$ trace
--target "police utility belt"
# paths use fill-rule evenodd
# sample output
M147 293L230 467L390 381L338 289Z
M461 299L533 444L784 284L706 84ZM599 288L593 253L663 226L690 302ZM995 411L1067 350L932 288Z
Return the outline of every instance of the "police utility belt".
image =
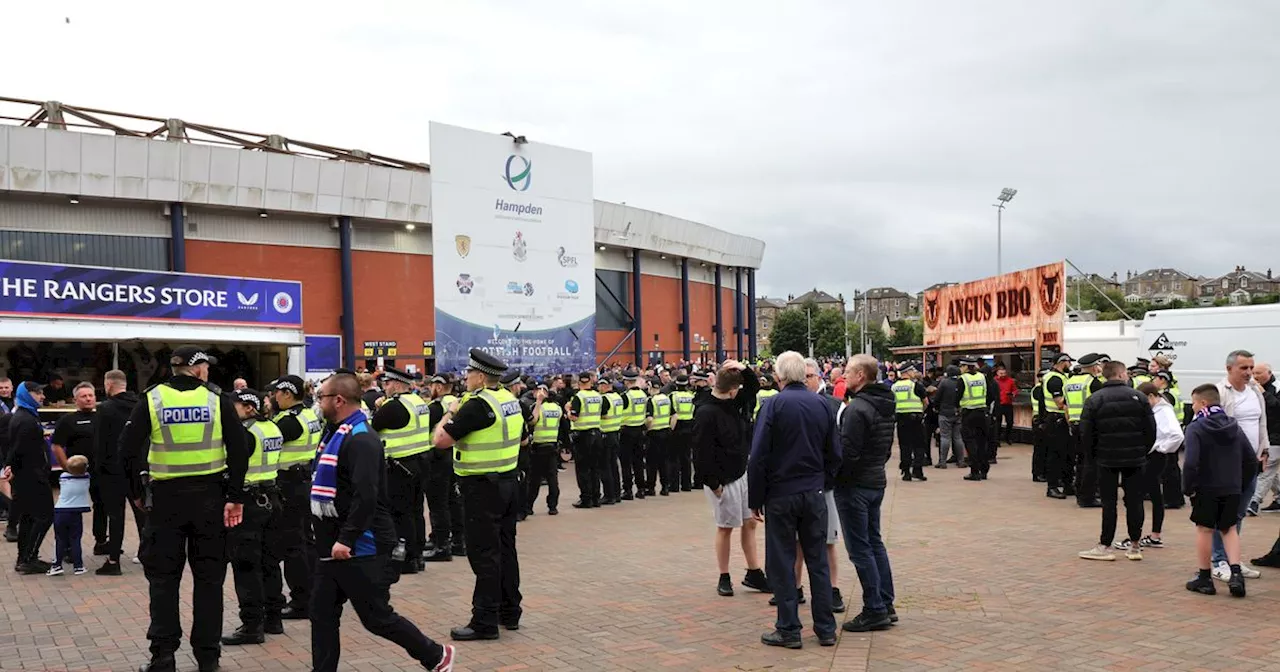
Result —
M259 483L247 484L242 488L246 496L246 501L254 503L259 507L265 510L271 510L273 506L272 501L278 494L279 492L274 481L268 481Z

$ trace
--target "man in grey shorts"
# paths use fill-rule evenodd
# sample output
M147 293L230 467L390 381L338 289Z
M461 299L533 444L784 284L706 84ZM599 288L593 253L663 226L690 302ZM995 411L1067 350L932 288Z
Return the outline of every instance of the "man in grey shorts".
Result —
M717 527L715 546L720 575L717 591L720 596L732 596L734 592L729 572L729 551L734 529L741 528L741 543L748 570L742 582L744 586L764 592L769 592L769 585L760 564L756 538L756 520L748 507L746 470L751 438L748 425L758 389L758 378L740 363L732 360L725 362L716 376L716 384L709 398L695 409L692 440L695 451L697 469Z

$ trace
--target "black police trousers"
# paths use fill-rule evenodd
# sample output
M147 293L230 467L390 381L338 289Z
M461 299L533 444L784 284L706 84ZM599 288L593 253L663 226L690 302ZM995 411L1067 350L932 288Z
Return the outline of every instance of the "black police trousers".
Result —
M647 433L646 470L646 478L645 482L646 490L653 493L660 475L663 491L668 491L672 489L672 475L669 469L667 454L671 433L669 428ZM678 482L674 489L679 489Z
M597 430L580 430L571 432L576 476L582 502L590 504L599 504L601 500L601 468L603 461L601 457L601 433Z
M693 485L692 464L692 421L677 422L676 428L671 432L666 448L666 459L668 466L668 474L672 480L671 491L686 490L692 490Z
M897 435L899 446L899 471L904 472L914 471L918 472L923 468L928 450L927 440L924 434L923 417L922 413L901 413L896 415Z
M193 584L192 601L193 621L189 640L196 658L202 661L213 661L219 659L223 609L223 587L227 567L224 519L225 493L223 483L204 477L193 477L154 482L153 488L153 508L148 513L140 559L149 584L150 600L150 624L147 635L153 655L173 653L179 648L182 632L179 614L179 590L185 565L190 565Z
M1089 504L1098 501L1099 474L1097 465L1082 442L1078 424L1073 424L1071 429L1073 450L1075 458L1075 494L1078 504Z
M472 598L471 628L480 633L496 633L500 625L517 625L522 615L519 566L516 545L516 520L521 504L516 499L517 483L513 472L502 474L459 476L459 482L464 502L467 543L467 557L476 580Z
M990 454L988 417L985 409L961 409L961 426L962 436L968 453L968 463L972 474L986 475L990 468L989 462Z
M643 491L645 487L645 431L643 426L623 427L620 434L619 458L621 475L621 493L626 494L632 493L633 488Z
M518 474L517 501L523 505L529 501L530 483L532 464L532 450L530 445L521 445L519 451L518 464L517 468ZM521 510L527 512L532 512L532 507L526 507Z
M462 501L453 467L453 449L436 449L426 452L426 497L430 515L430 538L435 548L465 547L464 521Z
M440 661L444 648L426 636L411 622L394 611L389 602L389 588L396 575L388 554L343 560L322 560L317 563L311 591L310 613L313 672L337 672L341 650L340 628L343 605L350 601L362 624L369 632L397 644L427 669L433 669Z
M530 474L527 486L527 498L525 502L525 510L531 513L540 493L542 480L546 479L548 486L548 493L546 501L548 510L558 510L560 491L558 480L558 462L559 450L557 444L534 444L531 449L531 463Z
M1043 442L1045 447L1045 458L1044 475L1049 489L1059 488L1074 493L1072 450L1073 439L1071 430L1063 413L1046 413L1042 427Z
M277 526L277 543L276 555L283 563L283 578L289 589L288 606L304 613L308 606L315 560L313 531L311 526L310 497L310 476L307 469L278 471L277 484L280 500L280 514Z
M239 608L239 618L247 630L258 630L268 616L278 617L284 604L278 547L280 504L278 496L263 489L246 490L242 522L228 531L227 546Z
M601 432L599 455L600 459L599 472L601 478L604 500L616 500L621 496L619 465L620 432Z
M419 529L425 529L424 512L423 474L425 465L424 454L419 454L406 457L387 460L387 479L391 512L398 537L405 541L406 559L421 559L425 540L419 537Z

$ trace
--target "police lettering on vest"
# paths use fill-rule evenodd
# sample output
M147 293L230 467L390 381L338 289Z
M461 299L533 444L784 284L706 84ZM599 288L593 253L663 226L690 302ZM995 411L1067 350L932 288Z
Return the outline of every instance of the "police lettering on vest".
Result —
M558 441L560 424L563 416L563 411L559 405L550 401L542 401L541 415L535 426L532 440L533 444L554 444Z
M454 447L455 454L454 469L456 475L463 476L508 472L518 467L519 449L524 423L519 401L506 389L484 390L463 397L463 404L472 399L479 399L488 405L496 420L489 427L469 433L457 442Z
M313 410L302 405L298 405L276 414L272 420L276 423L288 415L294 416L302 429L302 433L297 439L284 443L279 462L279 470L288 470L296 465L308 466L313 458L318 447L323 429L323 424Z
M226 469L226 457L222 432L220 399L214 392L204 387L181 392L165 383L151 389L147 396L152 430L150 437L151 445L148 456L150 478L158 481L219 473Z
M965 390L959 405L962 409L969 410L986 408L986 378L980 373L963 373L961 378L965 385Z
M915 388L916 384L913 380L901 380L893 384L892 389L895 396L897 414L923 413L923 402L916 394Z
M621 430L624 417L623 418L622 400L621 395L611 392L602 395L609 403L609 411L601 416L601 430L605 433L613 433Z
M282 433L275 424L269 421L252 421L247 427L254 440L254 451L250 458L245 480L246 484L261 484L275 481L284 444Z
M161 423L166 425L175 424L198 423L207 423L211 421L212 416L212 412L210 408L201 406L202 407L191 407L165 408L161 410L160 419Z
M571 420L571 429L575 431L584 431L600 428L603 397L597 392L585 390L580 390L575 396L579 403L579 407L576 420Z

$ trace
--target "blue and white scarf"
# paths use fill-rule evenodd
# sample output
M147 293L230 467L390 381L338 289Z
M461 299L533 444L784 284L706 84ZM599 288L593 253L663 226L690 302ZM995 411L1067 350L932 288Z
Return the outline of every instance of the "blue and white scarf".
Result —
M339 425L321 444L315 462L310 498L311 511L314 516L322 518L335 518L339 515L334 503L337 492L337 468L339 455L345 438L350 434L355 434L369 431L365 414L358 409Z
M1218 414L1225 414L1225 410L1219 405L1210 405L1196 412L1193 421L1199 420L1203 418Z

